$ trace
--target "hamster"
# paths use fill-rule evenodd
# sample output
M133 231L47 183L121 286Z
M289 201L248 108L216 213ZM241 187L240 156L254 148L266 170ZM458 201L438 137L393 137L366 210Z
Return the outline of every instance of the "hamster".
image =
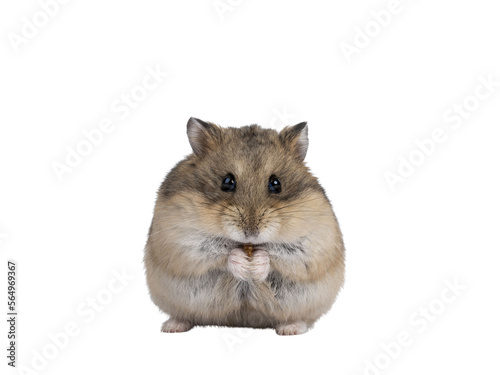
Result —
M197 325L267 328L274 328L279 335L293 335L305 333L324 314L331 308L344 281L344 244L336 217L323 189L304 163L308 147L308 128L305 122L284 129L280 132L255 125L225 128L192 117L187 123L187 134L193 153L177 164L168 174L159 189L144 256L145 271L151 300L170 317L162 326L162 332L184 332Z

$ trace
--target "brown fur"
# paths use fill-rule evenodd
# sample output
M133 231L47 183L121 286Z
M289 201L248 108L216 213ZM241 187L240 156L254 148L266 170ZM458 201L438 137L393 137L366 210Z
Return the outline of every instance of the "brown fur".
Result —
M196 325L219 325L281 328L279 332L289 332L288 323L305 322L309 327L330 308L343 284L344 276L344 249L341 233L335 216L323 190L303 162L307 148L307 128L305 123L284 130L280 133L254 125L238 128L221 128L213 124L191 119L188 128L189 139L195 153L183 160L168 174L159 191L144 258L148 284L153 302L175 320ZM270 271L264 281L237 279L228 269L228 256L232 249L242 247L244 243L253 243L255 247L265 251L269 258ZM236 192L221 191L221 181L229 172L235 176ZM282 191L279 195L268 192L268 182L271 174L281 179Z

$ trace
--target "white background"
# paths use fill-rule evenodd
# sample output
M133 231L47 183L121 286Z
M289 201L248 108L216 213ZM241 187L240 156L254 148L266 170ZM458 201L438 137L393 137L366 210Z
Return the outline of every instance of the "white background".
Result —
M500 81L500 29L498 4L492 0L459 1L403 0L384 28L373 25L374 14L388 8L388 1L220 1L231 8L219 15L211 1L71 1L61 6L16 52L11 35L22 36L24 19L44 21L38 1L1 2L0 11L2 38L0 65L0 239L2 311L6 309L6 261L13 258L18 264L18 364L31 368L37 352L50 355L42 371L18 373L74 374L201 373L209 372L248 374L264 372L336 374L445 374L498 373L499 330L499 156L500 86L485 100L472 99L480 78ZM157 189L168 170L190 151L184 128L190 115L229 127L254 123L277 128L302 121L309 121L310 148L306 161L326 189L341 224L347 249L347 277L345 286L332 310L306 335L280 338L271 330L240 330L225 328L196 328L186 334L160 334L161 323L166 319L149 300L142 265L142 255ZM383 174L397 173L400 157L407 158L417 147L415 142L429 137L439 127L447 137L393 192ZM108 117L114 129L59 181L52 163L65 163L68 147L75 149L85 138L82 131L94 129ZM111 109L112 103L140 85L149 67L170 73L125 118ZM107 286L121 270L134 277L90 320L87 298L111 296ZM354 39L368 24L373 37L348 60L340 47L343 42L354 45ZM443 119L443 114L466 101L473 108L457 129ZM73 321L78 332L54 352L49 335L61 332ZM440 293L450 298L446 282L457 282L467 288L445 304ZM6 367L7 324L1 329L2 374ZM435 314L416 325L419 308L431 305ZM392 344L405 331L412 343L399 350ZM393 359L384 353L384 343L393 349ZM368 370L370 362L383 370Z

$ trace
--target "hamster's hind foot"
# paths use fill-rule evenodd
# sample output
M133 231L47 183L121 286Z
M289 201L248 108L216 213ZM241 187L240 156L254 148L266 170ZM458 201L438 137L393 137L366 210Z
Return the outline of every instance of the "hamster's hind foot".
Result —
M276 326L276 333L279 335L297 335L305 333L308 331L308 327L306 323L301 321L296 322L284 324L280 324Z
M163 323L161 331L163 332L170 333L176 333L189 331L192 327L193 329L193 324L187 321L178 320L173 318L169 319Z

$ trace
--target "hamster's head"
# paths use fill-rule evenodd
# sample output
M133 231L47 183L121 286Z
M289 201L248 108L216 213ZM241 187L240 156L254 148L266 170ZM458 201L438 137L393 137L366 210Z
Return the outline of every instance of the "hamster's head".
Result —
M309 171L304 162L308 147L308 130L305 122L284 129L280 132L254 125L237 128L224 128L191 117L187 125L187 133L193 152L182 164L182 171L171 179L166 189L176 192L184 191L189 200L191 211L196 213L203 230L212 235L225 237L237 242L257 244L269 242L282 242L293 241L307 234L311 226L317 226L322 215L329 213L331 208L323 190L316 179Z

